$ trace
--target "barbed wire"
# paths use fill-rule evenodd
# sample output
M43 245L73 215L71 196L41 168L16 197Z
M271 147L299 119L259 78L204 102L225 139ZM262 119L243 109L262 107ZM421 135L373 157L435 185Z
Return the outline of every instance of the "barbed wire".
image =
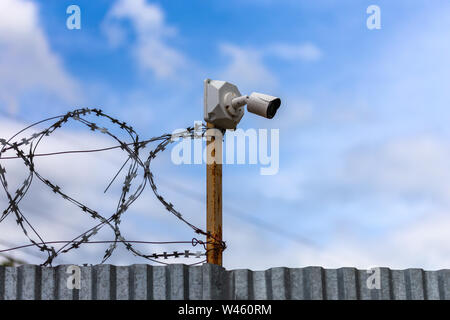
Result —
M7 196L8 206L0 215L0 223L12 213L15 217L17 224L28 239L32 244L1 250L0 253L32 246L47 254L47 258L41 265L51 265L53 261L59 254L66 253L87 243L110 243L102 259L101 264L109 259L119 243L123 244L128 251L135 255L157 263L168 264L156 259L160 258L197 257L207 255L206 244L213 243L213 250L226 250L225 242L204 231L185 219L179 211L159 193L151 167L152 162L160 152L164 151L169 144L180 138L187 139L202 138L205 134L207 129L205 125L194 127L189 127L182 131L172 134L165 134L146 140L140 141L139 136L134 129L125 122L121 121L106 114L100 109L83 108L74 110L63 115L45 119L28 126L18 132L8 139L0 139L0 160L22 159L28 170L28 175L20 187L13 192L10 191L6 176L6 169L0 163L0 182ZM105 193L129 161L127 171L115 212L108 218L67 194L62 187L48 180L37 171L34 159L38 157L68 154L106 151L114 149L120 149L128 154L127 159L107 187ZM70 240L64 241L45 241L22 212L19 205L30 187L35 177L47 186L57 195L79 208L83 213L100 222L93 227ZM154 194L161 204L174 216L192 229L196 234L206 236L210 239L209 242L200 240L194 237L191 241L157 242L145 241L126 241L120 230L121 217L141 195L149 184ZM57 130L70 121L76 121L87 127L93 132L98 132L108 136L119 144L115 146L97 149L64 151L48 153L35 153L38 145ZM158 253L146 254L133 247L133 243L159 244L166 243L189 243L193 246L200 244L206 251L202 254L190 252L189 250ZM123 131L131 138L132 142L127 143L111 132L111 130L86 119L90 115L109 120L114 126ZM25 131L35 126L54 119L58 119L52 125L26 138L13 140ZM114 232L114 240L106 241L93 241L89 239L94 236L106 225ZM140 151L153 142L159 142L155 148L151 150L144 162L140 156ZM131 188L140 168L144 173L140 182L132 193ZM7 151L14 151L17 156L1 157ZM51 244L62 244L64 245L57 249ZM21 149L28 146L28 153ZM39 240L34 239L31 233Z

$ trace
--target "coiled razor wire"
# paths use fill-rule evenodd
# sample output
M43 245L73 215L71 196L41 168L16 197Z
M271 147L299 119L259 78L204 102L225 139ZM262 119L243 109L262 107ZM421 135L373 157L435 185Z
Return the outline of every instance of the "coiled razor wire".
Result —
M64 115L50 118L37 122L25 128L14 135L8 140L0 139L0 160L4 159L21 158L29 171L28 176L18 189L13 192L10 191L6 177L6 169L0 165L0 181L5 191L9 204L0 217L0 224L11 212L15 217L18 225L32 244L0 251L1 252L31 246L37 247L49 257L41 265L51 265L53 260L60 254L66 253L87 243L111 243L106 250L101 263L106 261L117 247L118 243L122 243L128 251L135 255L157 263L168 264L157 259L161 258L178 257L203 256L207 255L207 244L212 243L214 248L208 250L226 250L225 242L216 238L211 234L202 230L185 219L179 211L175 209L173 204L165 200L158 191L151 168L151 161L172 142L177 138L193 139L203 137L207 129L204 124L197 128L189 127L185 130L174 134L164 134L141 142L138 135L132 127L106 114L100 109L83 108L69 112ZM121 194L114 214L107 218L64 192L62 187L53 183L36 171L35 158L41 156L68 153L104 151L119 148L128 154L127 160L111 182L110 185L129 161L128 171L124 180ZM167 210L181 221L194 230L196 234L206 236L211 240L207 242L194 238L190 241L176 241L163 243L189 243L193 246L200 244L205 249L204 253L185 251L179 252L146 254L133 247L133 243L143 243L154 244L158 242L134 241L128 241L121 235L120 224L122 216L139 197L149 184L154 194ZM56 194L76 206L84 213L99 221L98 224L69 241L44 241L37 231L27 219L20 208L19 204L29 189L35 176ZM70 121L77 121L86 126L92 131L107 135L118 142L118 146L107 148L92 150L57 152L48 154L36 154L37 147L44 139ZM90 114L109 120L114 125L127 133L133 142L127 143L116 136L106 127L101 127L85 118ZM33 134L29 137L17 141L13 140L23 132L39 124L57 119L55 123L45 129ZM114 241L93 241L89 240L104 226L108 226L114 233ZM144 162L140 157L140 151L152 142L159 142L155 149L150 151ZM132 184L137 177L140 167L144 172L142 179L134 192L130 192ZM13 150L17 153L16 157L1 157L2 153ZM57 249L51 244L63 243L63 246ZM21 149L28 146L27 154ZM37 237L38 241L33 238L30 233ZM197 135L200 128L201 135Z

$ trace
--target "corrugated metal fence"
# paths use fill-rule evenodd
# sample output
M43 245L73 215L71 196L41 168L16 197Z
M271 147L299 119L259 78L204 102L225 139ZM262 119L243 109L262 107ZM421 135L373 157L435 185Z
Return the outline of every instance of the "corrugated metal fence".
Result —
M180 264L165 266L137 265L125 266L101 265L79 267L79 289L70 289L69 281L73 286L75 274L70 274L67 264L54 267L43 267L32 265L25 265L18 267L0 267L0 300L15 299L48 300L57 299L81 300L110 299L194 299L316 299L320 300L331 299L335 300L360 299L366 300L377 299L435 299L450 300L450 270L426 271L421 269L393 270L386 268L379 268L377 273L352 268L326 269L319 267L291 268L278 267L263 271L235 270L228 271L216 265L188 266ZM377 286L375 275L379 281Z

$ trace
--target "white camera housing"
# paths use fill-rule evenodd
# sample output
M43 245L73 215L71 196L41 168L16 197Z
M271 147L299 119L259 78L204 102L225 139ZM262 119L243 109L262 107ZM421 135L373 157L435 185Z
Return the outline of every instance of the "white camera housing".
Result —
M204 82L204 120L213 124L218 128L225 129L235 129L242 118L244 114L244 107L247 103L247 110L252 113L256 114L269 119L273 118L281 103L280 98L260 93L253 93L249 96L242 96L236 86L228 82L217 80L206 79Z
M230 83L223 81L206 79L204 82L204 120L215 125L217 128L230 129L234 129L241 119L244 114L244 110L241 109L236 112L226 110L231 108L231 102L233 98L241 96L241 94L236 86Z
M276 112L280 106L281 102L280 98L260 93L253 92L249 97L247 103L247 110L252 113L262 116L266 118L271 119L275 116Z

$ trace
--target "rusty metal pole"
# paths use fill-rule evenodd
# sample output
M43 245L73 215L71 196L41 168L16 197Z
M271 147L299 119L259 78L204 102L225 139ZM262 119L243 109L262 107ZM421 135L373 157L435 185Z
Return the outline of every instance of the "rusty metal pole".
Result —
M222 249L219 242L222 241L222 133L220 136L211 134L207 136L207 164L206 173L207 181L206 185L207 209L207 232L211 234L211 236L207 236L207 263L215 264L222 266ZM215 127L212 123L207 123L208 131L218 133L220 129L214 129Z

